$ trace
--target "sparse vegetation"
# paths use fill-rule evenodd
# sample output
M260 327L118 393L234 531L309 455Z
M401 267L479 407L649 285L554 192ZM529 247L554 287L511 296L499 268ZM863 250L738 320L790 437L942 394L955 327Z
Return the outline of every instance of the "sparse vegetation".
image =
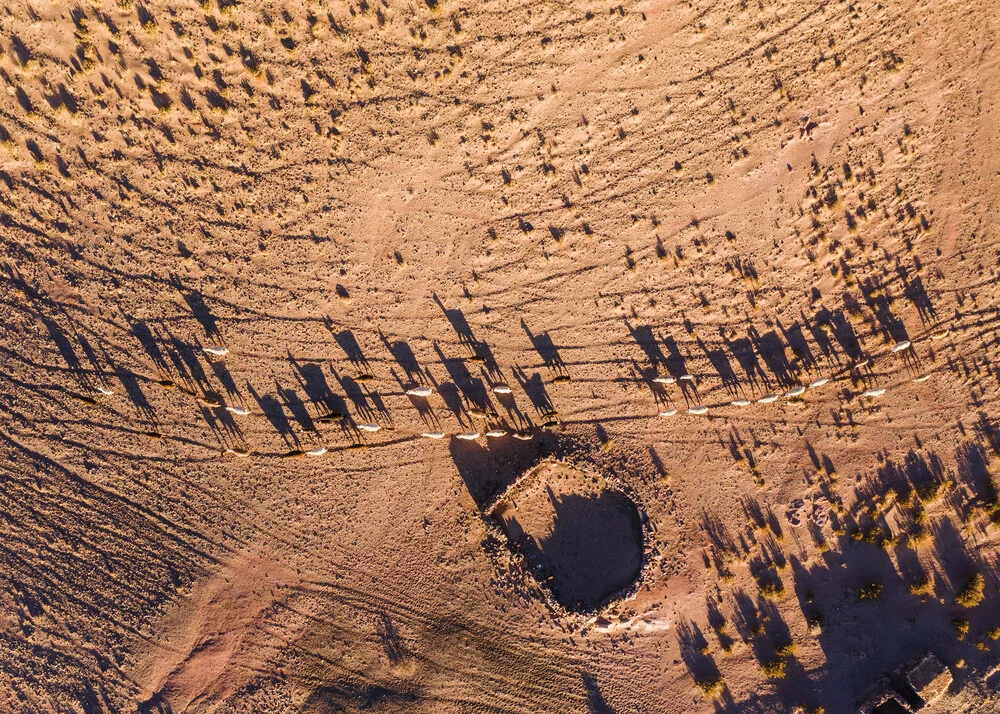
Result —
M1 20L0 69L7 90L0 125L0 406L1 509L6 513L3 677L21 685L8 706L30 711L97 709L160 691L141 707L182 709L207 652L187 646L228 631L240 642L218 641L218 709L271 713L289 700L327 709L387 682L402 689L555 714L581 708L562 686L581 687L594 709L611 685L616 711L667 711L703 694L734 712L753 707L753 682L798 678L823 658L833 681L860 690L871 678L850 677L860 637L881 674L958 617L943 653L978 672L1000 635L993 609L1000 458L995 332L1000 281L994 169L996 102L991 7L966 3L953 13L877 3L695 4L676 22L662 22L655 4L358 2L244 3L235 0L15 3ZM524 490L521 471L547 454L566 454L605 476L559 476L548 490ZM768 686L769 708L813 714L807 678ZM662 678L631 677L629 656L602 658L599 677L579 672L594 653L635 648ZM911 16L921 18L917 38L953 38L943 59L915 44ZM311 664L294 687L269 668ZM608 509L608 477L634 504ZM162 671L172 682L132 681Z

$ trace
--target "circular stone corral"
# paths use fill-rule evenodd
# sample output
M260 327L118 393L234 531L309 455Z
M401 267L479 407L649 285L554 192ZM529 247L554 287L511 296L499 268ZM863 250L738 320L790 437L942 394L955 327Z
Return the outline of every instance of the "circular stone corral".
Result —
M556 461L546 461L525 472L489 511L502 528L513 551L523 556L525 566L539 583L547 587L558 604L572 612L592 612L631 592L644 567L644 520L634 500L600 476L589 474L572 465Z

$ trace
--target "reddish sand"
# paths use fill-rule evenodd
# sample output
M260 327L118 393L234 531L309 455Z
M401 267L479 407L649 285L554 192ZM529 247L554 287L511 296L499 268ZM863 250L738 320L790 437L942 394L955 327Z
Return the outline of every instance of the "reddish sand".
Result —
M956 678L933 711L997 712L1000 583L997 538L1000 439L997 349L1000 152L1000 48L997 3L647 0L625 3L401 0L247 2L11 0L0 14L0 522L0 712L616 712L848 712L930 649ZM648 514L649 567L637 596L577 618L550 607L516 563L485 509L524 471L549 455L579 464L631 490ZM604 504L598 499L557 550L571 580ZM548 501L516 501L545 545ZM983 602L967 608L955 598L976 573L983 576Z

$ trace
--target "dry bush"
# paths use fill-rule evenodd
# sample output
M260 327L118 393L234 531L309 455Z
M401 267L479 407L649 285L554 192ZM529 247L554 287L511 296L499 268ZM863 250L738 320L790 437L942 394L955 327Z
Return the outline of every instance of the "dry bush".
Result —
M865 585L859 590L858 596L858 600L862 602L876 602L880 597L884 587L882 583L878 582L873 582Z

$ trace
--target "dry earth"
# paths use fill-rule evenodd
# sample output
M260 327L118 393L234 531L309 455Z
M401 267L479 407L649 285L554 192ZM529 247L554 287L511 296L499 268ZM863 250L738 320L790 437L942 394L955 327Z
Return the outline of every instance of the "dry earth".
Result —
M843 0L567 2L129 0L9 1L0 6L0 474L0 712L619 712L850 712L878 681L930 649L952 668L956 683L932 711L998 711L1000 632L998 353L1000 176L1000 52L997 2ZM519 475L546 456L572 460L627 487L644 506L649 569L638 594L601 612L574 616L555 607L504 541L486 507ZM966 608L955 597L976 572L983 577L983 604ZM453 437L500 426L533 439ZM786 399L784 392L824 377L830 382ZM428 398L404 394L417 384L434 388ZM573 553L572 532L554 553Z

